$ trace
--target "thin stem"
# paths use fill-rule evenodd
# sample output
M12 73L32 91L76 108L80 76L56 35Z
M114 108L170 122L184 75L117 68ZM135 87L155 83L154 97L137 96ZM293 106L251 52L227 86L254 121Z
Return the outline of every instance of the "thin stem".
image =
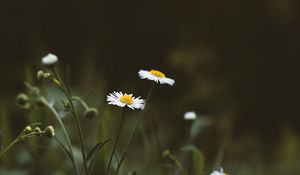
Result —
M17 137L14 141L9 144L0 154L0 158L10 149L11 149L13 145L19 142L20 137Z
M117 132L116 140L115 141L112 151L109 162L107 170L107 173L105 174L109 175L109 171L111 166L112 160L115 153L115 150L120 136L124 121L125 112L125 108L124 110L123 108L122 115L119 128Z
M131 132L129 139L126 146L125 145L125 150L124 148L123 153L120 159L119 163L117 167L116 175L118 175L122 164L128 151L128 149L132 141L135 134L140 123L142 118L141 114L143 113L141 112L140 112L136 121L134 127ZM152 85L151 85L146 97L146 104L147 104L149 99L152 94L153 90L154 90L155 82L153 82ZM147 107L147 106L148 105L144 106Z
M81 151L84 164L84 167L86 175L89 175L88 169L88 165L86 156L84 143L83 140L83 134L82 129L79 118L77 111L71 98L71 92L66 87L64 83L57 72L56 71L54 67L51 68L53 69L51 69L54 75L58 80L61 84L61 88L62 90L65 94L67 98L70 105L71 109L70 109L73 114L75 118L77 128L79 133L79 136Z
M47 102L49 101L46 101L43 97L41 100L43 104L45 104L46 108L47 106L48 108L53 114L53 115L56 119L62 129L63 132L66 138L66 143L67 141L68 148L72 156L72 161L76 170L76 173L79 174L79 172L76 160L74 156L74 153L72 147L71 141L67 131L60 117L59 116L59 115L55 109Z
M71 100L77 101L83 106L85 110L89 109L88 105L79 97L74 96L70 98L72 99Z

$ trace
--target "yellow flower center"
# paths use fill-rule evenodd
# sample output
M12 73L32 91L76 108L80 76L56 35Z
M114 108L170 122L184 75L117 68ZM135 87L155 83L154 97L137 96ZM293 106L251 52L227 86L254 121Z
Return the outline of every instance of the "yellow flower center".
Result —
M134 101L132 97L133 96L127 95L126 94L122 96L118 99L123 103L127 103L125 104L130 105L134 103Z
M157 70L150 70L150 72L151 74L160 78L164 78L165 76L165 74Z

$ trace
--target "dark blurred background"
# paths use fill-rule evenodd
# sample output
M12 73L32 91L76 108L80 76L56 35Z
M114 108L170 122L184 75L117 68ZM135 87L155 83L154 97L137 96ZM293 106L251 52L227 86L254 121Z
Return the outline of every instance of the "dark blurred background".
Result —
M181 119L185 111L194 110L201 116L210 116L215 119L215 123L197 142L199 147L206 153L208 161L212 161L221 145L225 145L224 164L235 174L249 174L251 173L239 173L237 169L244 167L253 170L252 174L295 174L299 173L300 153L300 99L299 66L300 50L299 0L229 0L225 1L215 0L182 0L154 0L150 1L134 0L111 1L107 0L65 1L30 1L2 1L0 8L0 43L1 57L0 71L1 77L0 96L2 105L10 116L6 116L11 122L11 127L20 130L25 123L17 118L23 113L17 110L14 101L16 94L24 90L23 82L31 69L32 76L41 68L40 59L50 52L59 56L62 73L68 64L71 68L71 83L80 95L93 89L103 96L93 96L92 103L105 105L105 95L113 90L132 91L136 94L145 96L151 82L138 80L137 73L139 69L156 69L164 71L167 76L176 80L175 87L164 86L157 88L152 98L152 102L158 116L159 127L166 136L164 147L176 150L185 140L179 139L186 134L180 130L190 126Z

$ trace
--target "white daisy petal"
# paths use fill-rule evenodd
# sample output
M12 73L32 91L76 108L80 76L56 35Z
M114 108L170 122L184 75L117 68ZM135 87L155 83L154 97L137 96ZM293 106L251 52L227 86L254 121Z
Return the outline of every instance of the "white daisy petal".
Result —
M157 70L152 70L148 71L144 70L139 70L138 74L141 79L146 79L154 81L157 83L164 84L168 84L172 86L175 82L175 80L170 78L165 77L165 74Z
M126 106L134 110L135 109L144 109L145 104L145 100L139 98L138 96L137 98L132 95L134 94L130 94L119 92L115 92L114 90L114 92L107 95L107 100L108 104L114 105L122 107L124 107Z

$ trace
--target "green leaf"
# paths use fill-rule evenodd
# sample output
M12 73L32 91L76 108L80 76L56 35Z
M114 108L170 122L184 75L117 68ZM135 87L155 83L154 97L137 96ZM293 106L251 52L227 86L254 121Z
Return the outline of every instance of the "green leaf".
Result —
M97 153L99 152L104 145L112 140L112 138L110 138L108 139L103 142L101 141L96 144L91 150L88 154L87 159L88 162L90 162L89 165L89 173L91 170L92 165Z
M107 143L113 139L111 138L109 139L107 139L107 140L103 142L101 141L96 144L95 145L90 151L88 154L87 159L87 161L90 161L95 154L97 154L98 151Z
M204 155L200 150L193 145L188 145L182 148L183 151L191 151L192 153L191 157L192 171L192 175L199 175L203 173L204 168L205 164L205 160Z

